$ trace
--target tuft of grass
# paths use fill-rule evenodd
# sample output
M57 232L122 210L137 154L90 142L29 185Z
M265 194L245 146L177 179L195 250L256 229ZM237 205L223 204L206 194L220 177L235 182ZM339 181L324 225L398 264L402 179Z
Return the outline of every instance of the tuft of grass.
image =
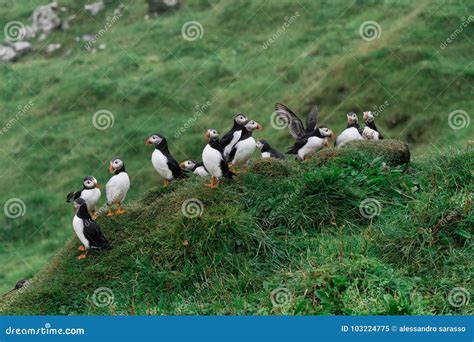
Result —
M127 206L125 215L99 219L105 233L113 242L113 250L92 253L90 258L80 262L75 259L79 243L74 236L43 270L36 275L24 291L10 294L0 302L0 314L239 314L338 314L387 315L422 314L471 314L472 306L451 306L447 297L452 288L463 287L472 293L472 190L474 153L473 149L453 150L448 153L428 156L408 165L392 165L388 163L399 152L398 148L390 150L397 142L381 142L377 150L370 144L339 149L335 157L322 163L318 159L331 153L322 151L306 162L271 160L259 160L233 181L221 184L217 190L204 187L204 180L194 177L147 191L136 201ZM361 203L367 199L378 202L381 208L371 219L361 212ZM94 293L105 286L113 297L107 306L96 306ZM190 217L182 208L191 199L197 206L197 215ZM278 291L284 291L285 300L277 305Z

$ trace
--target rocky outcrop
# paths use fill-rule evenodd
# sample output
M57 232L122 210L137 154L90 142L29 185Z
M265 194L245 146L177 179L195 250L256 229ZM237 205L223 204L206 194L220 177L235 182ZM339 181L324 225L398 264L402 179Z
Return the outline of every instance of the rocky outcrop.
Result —
M32 44L29 42L35 38L39 41L45 40L50 33L57 29L63 29L67 28L69 22L61 20L59 13L66 10L65 8L60 8L55 0L54 2L44 5L38 6L33 12L31 18L31 25L26 25L19 21L11 21L10 27L12 35L11 37L7 36L5 42L0 45L0 61L15 61L32 49Z

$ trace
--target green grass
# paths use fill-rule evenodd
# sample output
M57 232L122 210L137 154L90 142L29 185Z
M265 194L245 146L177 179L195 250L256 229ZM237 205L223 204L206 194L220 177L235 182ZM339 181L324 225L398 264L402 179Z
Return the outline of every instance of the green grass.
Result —
M365 143L344 149L343 153L322 163L271 160L256 162L248 172L214 190L204 187L202 179L194 178L149 190L128 208L128 213L122 216L100 219L103 229L115 244L112 251L93 253L90 259L79 262L75 260L79 243L74 237L60 251L24 292L10 297L0 312L10 314L374 314L472 314L472 306L452 307L447 300L448 293L455 287L463 287L472 293L472 228L474 221L471 208L474 155L472 150L453 151L406 166L389 166L380 150L390 149L391 141L372 149ZM102 308L93 304L94 291L104 286L113 292L114 304ZM369 218L360 213L361 202L367 199L380 205L379 215ZM270 293L284 287L291 298L281 307L273 307ZM191 198L200 205L200 215L190 218L183 214L182 205Z
M275 101L284 102L299 113L306 113L311 105L318 104L321 109L320 121L339 133L344 127L345 113L350 110L359 112L389 103L376 119L386 136L408 142L422 173L445 172L447 176L460 172L453 163L440 170L442 157L434 170L420 167L434 159L424 156L453 146L457 152L473 135L472 125L460 130L450 129L447 117L452 110L473 108L472 23L444 51L439 47L474 9L468 2L413 1L335 1L320 3L313 1L207 1L188 0L182 9L168 16L145 21L146 8L141 1L123 1L127 8L123 15L98 41L107 44L106 50L91 54L74 37L99 32L120 1L106 1L108 10L91 19L82 9L85 1L64 0L59 3L69 8L67 15L76 15L69 31L53 33L45 42L35 43L35 51L15 64L0 64L0 117L3 123L14 117L18 107L33 102L30 110L1 137L0 154L1 165L0 204L12 198L21 198L26 206L25 216L11 220L0 210L0 292L8 291L19 279L32 277L55 256L71 235L72 208L64 202L67 193L78 188L83 177L92 173L103 185L108 180L108 160L117 155L124 159L132 181L128 203L161 183L149 160L152 151L143 145L148 134L158 131L168 135L172 152L178 160L198 158L204 145L203 132L210 127L223 131L229 128L233 114L244 112L264 125L265 130L257 135L282 150L293 143L287 131L273 129L269 122ZM301 237L289 247L286 233L278 239L249 225L242 231L231 229L226 241L236 237L245 246L243 255L224 254L231 249L227 245L215 263L233 263L232 276L219 278L220 290L205 293L202 304L213 303L207 312L261 312L263 297L251 284L264 284L267 290L284 281L273 272L282 268L289 285L300 282L300 288L290 287L296 297L306 282L307 271L334 257L334 247L328 251L322 246L336 233L312 229L333 226L330 221L345 222L344 229L338 227L339 239L347 250L352 240L355 256L363 241L352 236L360 229L355 203L366 190L357 186L330 190L339 193L331 206L322 207L323 222L315 218L315 207L293 207L291 226L278 228L272 235L295 226ZM390 216L380 216L388 235L402 245L379 241L370 240L369 253L374 244L385 248L372 258L359 256L343 265L354 295L330 307L366 312L364 301L356 303L357 292L366 293L385 287L385 283L361 284L351 281L369 271L384 269L387 258L398 259L396 252L405 253L404 262L423 271L425 264L411 258L433 259L461 257L469 252L465 246L444 250L439 255L408 228L415 224L422 233L446 208L450 208L457 192L447 190L453 197L427 197L412 209L426 219L412 222L403 205L394 206ZM138 274L151 279L146 288L140 289L140 305L147 302L146 294L155 286L159 289L170 288L157 306L175 312L196 312L202 303L177 307L181 295L184 302L194 291L194 285L205 272L193 270L168 282L168 275L155 274L150 262L138 265ZM241 227L248 221L253 222L270 209L259 207L269 199L246 203L240 195L225 207L209 213L213 229L205 238L216 239L217 225ZM40 0L21 2L0 0L0 28L12 20L27 21L36 5L44 3ZM452 266L452 272L433 277L444 284L434 290L434 302L420 308L439 312L446 301L441 298L452 285L466 283L461 266ZM108 269L107 260L128 268L129 256L140 250L136 245L130 245L131 253L118 247L92 268L99 274ZM380 38L370 42L363 41L358 34L360 25L367 20L376 20L382 29ZM202 39L190 42L181 38L182 25L191 20L198 20L205 30ZM94 129L92 115L102 108L111 111L115 118L114 127L103 131ZM183 265L171 251L165 252L156 235L146 249L154 248L172 270ZM120 241L133 238L132 231L142 236L157 227L128 227L122 222L123 235L113 233L113 238ZM283 24L283 17L300 14L281 36L265 50L262 46ZM200 189L198 180L190 180L182 189L157 190L156 196L175 190L177 204L183 198L179 194ZM173 136L208 100L211 104L178 139ZM327 169L326 177L336 182L341 168L355 166L344 157L338 167ZM326 269L313 277L324 284L335 282L331 277L340 269ZM47 43L63 43L62 50L49 57L42 49ZM271 194L277 203L285 185L292 191L294 182L289 178ZM241 176L236 184L257 185L258 174ZM380 203L390 205L398 196L387 188ZM398 273L398 266L393 266L393 273L389 279L405 279L412 284L410 274ZM297 180L320 186L317 173ZM318 231L318 238L304 247L302 243L309 234ZM405 233L396 238L398 221L406 222ZM164 222L155 222L181 231L174 219ZM115 280L131 285L136 274ZM270 255L267 265L261 261L261 252ZM250 270L262 270L257 279L252 279ZM68 272L67 282L80 274ZM72 248L61 251L72 259ZM428 200L432 200L433 212L427 211ZM54 293L55 300L70 294ZM299 167L288 160L288 170ZM287 166L278 164L273 166L284 171ZM405 298L393 291L393 299ZM127 252L121 260L115 253ZM312 262L302 266L311 254ZM166 210L164 206L146 210ZM342 209L351 207L350 215ZM125 297L118 303L128 303Z

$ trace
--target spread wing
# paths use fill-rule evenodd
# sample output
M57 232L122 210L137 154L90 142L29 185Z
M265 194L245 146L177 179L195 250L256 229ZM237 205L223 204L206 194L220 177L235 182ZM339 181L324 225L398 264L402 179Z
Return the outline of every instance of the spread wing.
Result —
M306 132L309 133L313 132L315 130L317 123L319 111L319 109L317 106L313 106L307 117L306 124Z
M110 247L110 243L106 237L104 235L101 230L100 225L96 222L92 220L84 220L84 234L87 239L90 243L92 247L104 248L108 248Z
M277 118L287 125L289 129L292 136L296 139L300 138L305 134L305 130L302 122L289 108L282 104L276 103L275 107Z

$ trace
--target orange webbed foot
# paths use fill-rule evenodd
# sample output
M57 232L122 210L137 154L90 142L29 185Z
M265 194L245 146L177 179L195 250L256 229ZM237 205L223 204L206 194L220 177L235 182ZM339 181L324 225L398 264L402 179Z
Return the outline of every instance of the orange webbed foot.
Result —
M80 251L85 251L86 250L84 246L82 245L77 249Z
M87 254L85 253L83 254L82 254L76 257L77 260L82 260L87 258Z

